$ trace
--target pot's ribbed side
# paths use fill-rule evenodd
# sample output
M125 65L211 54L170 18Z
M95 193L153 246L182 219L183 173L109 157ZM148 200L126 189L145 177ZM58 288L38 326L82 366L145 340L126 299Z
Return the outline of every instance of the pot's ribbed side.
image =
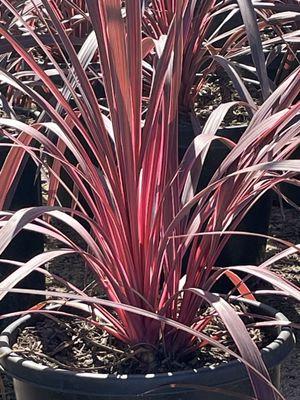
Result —
M231 392L238 392L251 395L251 387L246 370L240 362L234 361L215 368L202 368L198 370L159 374L119 376L112 375L84 373L75 373L70 371L56 370L47 367L21 358L17 356L10 355L1 357L0 363L5 371L13 377L18 400L78 400L123 399L149 398L164 399L184 399L191 400L198 399L201 394L207 400L230 400L235 398ZM264 360L271 373L274 384L278 385L279 373L279 366L292 349L294 344L294 338L290 329L285 327L281 329L277 338L262 351ZM26 316L16 321L5 330L0 338L0 354L7 354L16 336L18 329L27 324L31 316ZM273 316L281 320L287 320L282 314L271 308L262 304L244 300L253 307L258 307L258 312ZM169 394L165 393L167 385L176 385ZM204 389L188 391L188 387L195 389L205 385L209 390ZM221 392L226 389L227 395Z

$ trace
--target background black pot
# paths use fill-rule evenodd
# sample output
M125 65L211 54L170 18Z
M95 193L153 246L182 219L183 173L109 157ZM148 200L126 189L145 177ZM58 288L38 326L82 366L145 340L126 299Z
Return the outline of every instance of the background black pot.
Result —
M30 157L23 161L22 173L19 174L18 181L9 194L9 198L5 208L11 210L17 210L26 207L42 205L41 190L41 182L40 173L37 173L37 167ZM25 262L32 258L33 256L43 252L44 242L42 235L31 232L21 231L1 256L2 259L10 259ZM30 295L24 295L8 294L4 300L0 304L0 314L21 310L28 308L42 300L42 296ZM19 286L24 288L45 289L45 281L43 275L36 272L22 280ZM0 280L2 280L16 268L12 265L0 263ZM2 167L9 149L0 147L0 168ZM4 139L0 141L4 144Z
M300 187L286 183L282 183L280 186L280 190L284 196L285 196L289 199L299 207L300 207ZM300 147L298 147L296 151L292 154L291 159L295 159L300 160ZM288 203L284 202L284 205L288 205ZM298 175L298 179L300 178Z
M59 185L58 191L57 195L60 203L63 207L72 207L72 198L65 188L61 185ZM98 101L105 99L106 96L104 87L98 80L92 82L95 95ZM72 193L74 189L74 182L63 168L60 173L60 176L65 184ZM76 132L76 135L83 146L88 153L95 166L98 165L97 161L94 155L88 147L78 132L77 128L74 128L74 132ZM80 203L84 208L90 217L92 218L93 216L87 201L80 193L78 199ZM71 164L76 165L76 160L74 156L70 150L66 148L65 155ZM81 218L74 216L86 229L90 229L89 225ZM90 68L94 69L95 72L99 73L99 65L95 64L91 64ZM70 103L74 109L76 105L72 99ZM85 126L84 118L80 118L81 123ZM92 194L89 187L86 189Z
M245 264L257 265L263 257L265 252L266 242L265 238L241 236L232 236L228 241L217 262L217 266L227 266ZM257 202L237 228L237 230L257 233L262 234L267 234L269 225L272 202L272 192L266 194ZM211 144L199 181L198 190L205 187L222 161L227 155L229 151L225 145L219 141L215 141ZM188 120L180 121L179 128L179 157L181 158L192 140L193 136L193 131L191 123ZM217 135L229 138L237 142L247 127L245 125L236 126L221 128L218 130Z
M271 52L272 51L267 52L267 70L269 78L274 82L278 83L282 81L293 71L299 66L300 62L300 50L294 49L294 54L288 53L284 48L283 50L280 45L275 51Z
M300 50L294 52L295 56L287 53L286 50L281 48L281 45L276 48L272 49L264 49L264 53L267 69L267 73L274 90L293 70L294 70L299 66L300 62ZM244 78L253 80L257 80L256 70L252 68L248 68L253 66L253 61L251 53L246 54L241 54L233 57L230 61L233 61L238 68L241 74ZM257 82L258 87L259 89L259 82Z
M215 14L211 21L209 28L208 27L207 37L209 37L218 30L218 36L220 36L225 33L230 31L242 25L243 24L243 20L241 14L238 9L237 12L228 20L227 20L225 24L224 23L225 19L229 17L231 10L228 10L230 11L219 13L221 14ZM225 35L225 38L219 40L215 42L214 43L214 47L215 45L217 49L223 47L226 42L227 38ZM221 28L221 24L224 24L222 26Z
M243 395L252 395L252 388L245 368L242 363L235 361L213 368L202 368L198 370L144 375L126 375L122 376L86 373L82 374L74 372L49 368L31 361L26 361L18 355L8 355L20 329L29 324L31 316L27 315L16 321L4 330L0 339L0 354L7 354L0 358L0 363L4 370L14 378L14 384L17 400L109 400L131 400L139 398L145 399L170 400L197 400L201 399L210 400L232 400L236 397L231 393L239 393L241 399ZM274 384L279 388L280 365L293 348L294 338L290 329L285 327L281 329L276 339L262 350L263 359L269 371ZM282 314L271 308L260 303L243 300L243 302L249 304L256 314L261 314L271 316L281 320L287 320ZM170 384L177 384L176 388L170 388Z

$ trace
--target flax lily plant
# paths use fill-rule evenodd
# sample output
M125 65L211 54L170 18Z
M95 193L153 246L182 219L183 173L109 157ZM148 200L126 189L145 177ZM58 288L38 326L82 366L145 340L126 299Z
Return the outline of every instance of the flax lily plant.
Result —
M269 375L256 345L251 339L241 317L228 301L210 290L224 273L237 285L240 295L254 299L239 275L241 271L272 283L279 293L299 299L299 289L268 270L273 262L298 251L298 247L286 241L281 241L287 248L260 266L237 266L215 269L214 264L229 237L254 203L268 190L286 180L293 184L300 184L295 178L300 169L299 160L287 160L300 141L299 114L300 104L294 101L300 87L299 70L295 71L254 114L250 125L238 143L216 136L216 132L228 110L237 103L222 104L211 116L201 134L195 137L180 164L177 157L178 135L178 100L182 70L184 19L191 1L178 0L167 33L154 40L142 33L142 6L140 0L108 0L104 1L90 0L86 2L93 30L77 55L52 2L40 0L39 14L40 22L51 21L50 29L60 36L59 50L70 60L67 73L63 72L41 39L7 0L0 1L10 10L41 48L57 70L65 85L60 91L35 59L18 43L5 25L0 25L0 33L24 60L35 75L53 94L57 104L50 103L20 79L1 68L0 79L30 98L48 117L29 124L8 118L0 117L1 135L11 140L11 150L0 172L0 253L22 229L44 234L60 242L61 249L46 251L22 265L0 283L0 299L10 292L25 293L29 290L14 288L20 281L34 270L47 275L45 264L62 256L80 254L97 283L106 292L106 299L90 296L70 282L56 276L71 292L44 292L52 298L30 312L46 312L43 308L46 303L71 299L91 304L101 316L98 326L128 345L156 348L163 343L166 353L173 357L190 354L202 343L216 346L243 361L247 368L257 399L275 399L279 395L269 382ZM44 170L49 182L48 205L20 210L14 213L5 210L5 202L25 155L29 155ZM223 140L232 149L206 188L195 195L190 177L201 169L212 140ZM99 104L86 73L88 61L98 53L106 95L106 105ZM203 332L206 325L217 313L236 344L235 352ZM143 61L152 51L153 71L149 96L143 97ZM57 188L59 184L66 187L76 208L69 209L58 206ZM55 218L77 231L85 245L78 245L69 235L52 223ZM74 181L75 189L70 191L61 178L61 169ZM214 311L204 317L201 312L209 305ZM67 148L77 162L72 162L64 155ZM188 254L186 272L183 277L183 257ZM86 201L80 202L79 193ZM86 223L81 225L77 217Z
M179 95L179 109L183 112L192 112L197 97L207 80L208 74L217 73L221 69L229 76L239 94L240 98L255 106L243 77L245 70L251 73L252 79L258 82L261 88L261 97L264 101L271 94L271 89L267 71L267 65L276 54L274 46L284 44L287 50L282 65L286 64L286 57L291 61L295 60L295 51L299 37L296 22L292 25L292 30L288 23L299 17L299 11L293 2L286 2L234 1L200 0L189 2L183 23L183 55L182 74ZM145 10L143 20L144 31L152 38L157 39L168 31L176 8L175 2L167 0L145 1ZM265 60L264 50L268 50L269 54L268 60ZM251 58L253 62L249 65Z

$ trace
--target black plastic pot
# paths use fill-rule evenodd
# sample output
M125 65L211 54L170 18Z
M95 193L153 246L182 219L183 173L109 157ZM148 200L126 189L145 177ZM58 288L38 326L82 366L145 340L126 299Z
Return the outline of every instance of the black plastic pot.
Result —
M290 60L286 58L286 50L281 50L279 47L276 53L268 48L263 51L265 57L268 77L270 81L274 82L276 86L286 78L288 74L297 68L299 64L300 56L300 51L295 51L297 59L295 58ZM255 69L250 70L246 67L242 66L252 66L253 64L252 53L244 54L232 57L234 58L230 61L238 62L236 63L240 64L240 72L244 78L253 79L257 78ZM282 64L283 60L286 61L287 70L286 68L281 69ZM278 77L277 75L280 68L281 72Z
M220 36L225 33L237 28L243 24L243 20L240 12L239 11L233 16L220 28L221 25L229 15L231 11L230 9L229 11L218 14L213 17L208 28L207 37L210 37L218 28L218 36ZM224 38L219 40L213 43L214 46L218 48L223 47L226 42L227 38L227 37Z
M266 244L266 239L258 237L236 236L233 235L228 241L217 261L217 265L222 267L247 264L256 265L261 261L264 256ZM272 202L272 192L265 195L253 206L244 219L239 225L236 230L256 233L261 234L267 234L269 225ZM228 155L229 151L227 147L219 141L213 141L208 152L199 181L198 190L206 186L224 158ZM192 140L193 136L193 130L190 122L186 121L179 124L179 157L181 158ZM237 142L247 127L243 125L221 128L218 130L217 135L229 138Z
M65 188L61 185L59 185L58 191L57 195L60 203L63 207L72 207L72 198ZM98 81L94 81L93 84L94 93L97 99L102 99L106 97L104 86ZM60 175L64 183L71 192L73 192L74 186L74 182L64 169L61 169ZM74 131L77 137L87 152L94 165L98 165L97 161L94 155L83 140L76 127ZM93 217L92 213L85 198L79 192L79 201L86 211L91 218ZM66 157L71 164L76 165L76 160L74 156L70 150L66 148L65 155ZM75 217L86 229L90 229L90 225L86 223L86 221L76 216ZM91 64L90 67L99 73L99 64ZM70 100L71 107L76 107L75 101ZM81 123L85 126L84 118L80 118ZM89 190L91 192L89 187L86 188Z
M0 338L0 354L4 355L0 360L0 364L6 373L12 376L17 400L110 400L122 399L127 400L139 399L180 400L232 400L236 398L241 398L245 395L252 395L252 388L244 365L236 360L218 367L212 368L207 367L196 370L144 375L125 375L119 376L104 374L80 373L50 368L24 359L18 355L11 353L11 347L15 341L20 329L29 324L31 316L27 315L12 323L2 334ZM291 351L294 345L294 336L289 328L285 327L279 331L276 339L262 350L263 359L270 373L274 385L279 388L280 365ZM256 313L271 316L281 320L287 320L282 314L271 308L260 303L249 301L243 301L249 304ZM169 388L175 383L177 387Z
M41 184L40 175L34 162L30 159L25 160L22 171L19 175L18 181L9 194L8 201L5 205L5 208L11 210L17 210L21 208L41 205ZM22 262L26 262L34 256L42 252L44 248L44 241L42 235L32 232L21 231L16 237L1 256L1 258L14 260ZM21 310L28 308L42 300L42 296L30 295L17 295L8 294L4 300L0 304L0 314ZM19 286L24 288L45 289L45 281L43 275L36 272L22 280ZM12 272L15 268L13 265L0 263L0 280L2 280ZM8 152L7 148L0 147L0 169L2 166ZM1 140L2 144L5 141Z
M290 55L290 58L287 54L286 50L281 50L280 47L277 53L268 64L267 69L268 75L271 80L274 81L277 75L278 71L282 65L282 63L285 63L285 67L281 71L281 76L278 77L279 81L283 81L289 74L289 73L293 71L299 66L300 56L300 50L295 50L295 54L296 58ZM272 53L268 52L267 52L268 55Z
M289 199L299 207L300 207L300 187L286 183L282 183L281 185L280 183L280 190L283 194L285 196ZM300 147L298 147L293 154L292 153L291 159L295 159L300 160ZM284 202L285 205L288 205L288 203ZM298 179L300 179L300 176L298 176Z

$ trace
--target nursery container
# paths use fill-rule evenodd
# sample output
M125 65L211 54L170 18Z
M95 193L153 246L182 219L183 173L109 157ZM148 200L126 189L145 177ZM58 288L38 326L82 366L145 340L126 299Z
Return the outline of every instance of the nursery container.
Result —
M258 237L236 236L233 235L228 241L217 261L217 266L226 266L246 264L256 265L263 258L266 244L266 239ZM272 193L268 193L259 199L239 225L236 230L252 232L262 234L267 234L268 230L272 203ZM197 189L205 187L224 158L228 155L229 151L225 145L219 141L213 141L211 145L204 164ZM190 122L186 120L180 123L179 128L179 155L181 159L193 138L193 130ZM229 138L234 141L237 142L246 129L247 125L239 125L221 128L217 131L217 135Z
M286 55L286 50L284 49L279 48L277 54L273 57L272 58L268 64L267 69L268 75L271 80L274 81L276 77L278 71L281 66L282 68L282 62L285 57L285 63L286 65L282 72L283 72L282 76L279 77L281 81L288 76L288 74L292 72L294 70L299 66L300 58L300 50L296 50L295 53L296 58L291 55L290 56L290 60ZM267 55L272 54L269 52L267 52Z
M9 194L7 203L5 205L5 209L16 210L26 207L37 206L41 205L41 182L40 175L37 171L37 166L28 156L24 163L22 171L16 184ZM34 256L43 252L44 244L43 236L36 233L22 230L14 239L2 255L1 258L14 260L22 262L26 262ZM0 303L0 313L7 313L28 308L40 301L43 297L34 295L17 295L8 294L6 298ZM19 286L24 288L45 289L45 282L42 274L35 272L22 280ZM2 280L7 276L16 268L12 265L0 263L0 280ZM4 147L0 147L0 169L5 160L8 150ZM4 144L4 139L0 141Z
M16 321L6 328L0 338L0 354L5 355L0 358L0 363L5 372L12 376L17 400L115 400L119 399L126 400L140 399L175 400L234 400L236 393L240 399L244 395L252 395L252 388L245 368L241 362L233 361L214 368L210 367L186 371L180 371L172 373L162 373L145 375L124 375L120 376L105 374L82 373L50 368L24 359L18 354L10 353L13 344L20 329L29 324L32 317L28 315ZM293 348L294 342L294 336L289 328L285 327L278 330L277 338L262 350L263 359L270 373L274 384L279 388L280 365ZM243 300L257 313L275 317L281 320L287 320L283 315L270 307L257 302ZM170 388L173 383L176 387Z
M59 185L58 193L57 193L59 201L63 207L72 207L72 199L70 195L62 185ZM104 86L98 80L93 82L93 87L95 95L98 100L102 99L106 97ZM62 169L60 175L65 185L72 191L74 183L65 170ZM86 146L80 134L78 134L78 138L86 149L94 164L97 165L97 162L95 157ZM86 200L80 193L79 198L80 203L85 207L89 214L92 218L92 216ZM65 153L71 163L75 165L76 161L70 150L67 148ZM100 73L99 69L99 65L91 63L90 67L94 70ZM77 218L86 228L88 228L84 220ZM71 99L70 103L72 107L76 107L76 103ZM84 125L84 121L82 118L81 121Z
M208 28L207 37L209 37L213 34L218 30L218 37L225 33L235 29L243 25L243 20L241 14L238 10L230 19L226 21L224 25L221 26L229 15L231 11L230 9L229 11L220 13L214 15ZM226 42L227 38L226 36L218 41L213 42L213 45L218 48L222 48Z
M300 207L300 187L286 183L282 183L281 185L280 183L280 189L284 196L285 196L289 199L299 207ZM295 159L300 160L300 147L298 147L296 151L292 154L291 159ZM288 205L285 201L283 205Z
M284 49L278 48L277 53L274 53L273 50L268 49L264 49L263 53L266 61L267 73L271 83L275 81L278 71L281 67L282 61L286 54L286 50ZM233 57L231 61L236 62L237 67L241 63L239 70L244 78L252 79L256 79L256 74L255 70L247 68L247 66L252 66L253 64L252 53L245 54L241 54ZM300 52L299 50L295 52L297 59L288 60L286 65L288 69L283 69L281 76L278 77L279 81L276 82L276 86L281 82L287 77L289 73L296 69L299 65L300 57ZM272 88L275 89L275 87Z

